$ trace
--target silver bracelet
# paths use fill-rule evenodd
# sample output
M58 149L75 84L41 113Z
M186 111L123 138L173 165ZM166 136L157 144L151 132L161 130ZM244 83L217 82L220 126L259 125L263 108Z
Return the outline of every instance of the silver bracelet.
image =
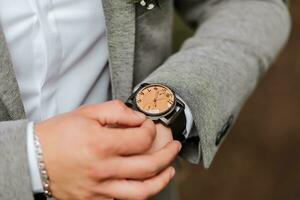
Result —
M49 198L52 198L52 193L50 187L50 182L47 170L46 169L45 164L43 158L43 154L41 146L39 140L38 136L35 133L34 135L34 141L37 157L40 174L42 179L42 183L44 191L44 195Z

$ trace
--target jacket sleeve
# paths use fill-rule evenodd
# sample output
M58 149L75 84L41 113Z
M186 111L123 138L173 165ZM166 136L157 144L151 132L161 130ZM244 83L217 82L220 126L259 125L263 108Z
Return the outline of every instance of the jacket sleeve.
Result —
M182 156L192 163L199 164L203 159L204 167L209 167L226 134L234 123L242 106L268 68L287 40L290 30L290 18L287 6L283 0L212 0L208 1L186 0L176 0L175 5L186 22L195 29L194 35L185 41L179 52L173 55L161 66L148 77L144 82L158 82L168 85L180 95L191 108L195 124L193 130L196 137L189 139L183 148Z
M0 199L33 200L33 196L30 179L28 164L26 135L27 121L25 120L14 121L0 122Z

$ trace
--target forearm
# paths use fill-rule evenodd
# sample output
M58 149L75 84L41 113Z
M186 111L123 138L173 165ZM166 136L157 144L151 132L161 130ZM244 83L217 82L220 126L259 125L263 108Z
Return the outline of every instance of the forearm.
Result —
M4 199L12 199L33 200L32 188L31 187L30 177L28 165L26 137L26 133L27 121L25 120L18 121L0 122L0 152L1 156L0 161L0 196Z
M199 25L194 36L186 41L179 52L170 57L166 62L145 80L145 82L158 82L166 84L173 88L186 102L191 108L195 122L195 126L194 130L199 135L200 143L195 146L196 140L192 141L188 148L194 148L195 151L199 150L198 155L187 153L187 159L194 163L199 163L202 156L206 168L210 165L213 158L219 146L218 138L220 133L226 126L229 121L236 118L244 102L251 93L259 80L275 58L286 41L289 34L290 26L290 20L288 10L281 0L258 1L252 0L244 1L221 1L217 4L207 6L205 11L200 10L197 15L196 5L194 5L195 9L191 9L190 13L186 15L188 20L193 24Z

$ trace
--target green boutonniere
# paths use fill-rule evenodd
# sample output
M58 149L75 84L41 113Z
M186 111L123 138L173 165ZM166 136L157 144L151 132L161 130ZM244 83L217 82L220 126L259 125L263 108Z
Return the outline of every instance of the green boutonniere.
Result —
M142 6L147 8L149 10L153 9L156 5L157 6L159 7L159 0L132 0L134 4L135 3L138 3Z

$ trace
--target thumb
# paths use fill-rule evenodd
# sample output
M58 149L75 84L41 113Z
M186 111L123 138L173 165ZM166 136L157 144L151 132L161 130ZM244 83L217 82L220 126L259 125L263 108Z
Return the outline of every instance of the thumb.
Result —
M146 117L143 113L136 111L133 110L125 105L122 101L118 100L112 100L114 101L110 101L103 103L83 106L81 110L83 113L87 114L88 117L98 121L102 126L110 125L131 126L138 126L142 124L146 119Z

